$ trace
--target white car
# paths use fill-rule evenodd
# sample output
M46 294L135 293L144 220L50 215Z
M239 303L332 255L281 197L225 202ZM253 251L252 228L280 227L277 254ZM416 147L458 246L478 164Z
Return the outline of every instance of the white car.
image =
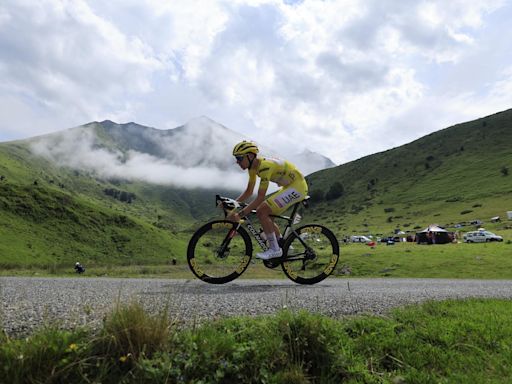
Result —
M472 232L467 232L463 237L464 241L468 243L486 242L497 241L501 242L503 239L502 237L488 231L474 231Z
M367 243L372 241L371 239L366 236L351 236L350 239L351 242Z

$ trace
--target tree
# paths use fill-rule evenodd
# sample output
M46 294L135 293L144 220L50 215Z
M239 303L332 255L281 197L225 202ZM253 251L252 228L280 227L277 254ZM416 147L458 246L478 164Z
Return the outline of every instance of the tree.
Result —
M340 197L344 194L344 189L343 185L339 182L335 182L330 188L328 192L326 193L325 198L327 200L332 200L336 199Z
M121 191L120 195L119 200L123 202L127 202L128 200L128 196L129 196L127 192L123 191Z
M310 192L311 202L314 203L319 202L324 200L324 192L321 190L313 190Z

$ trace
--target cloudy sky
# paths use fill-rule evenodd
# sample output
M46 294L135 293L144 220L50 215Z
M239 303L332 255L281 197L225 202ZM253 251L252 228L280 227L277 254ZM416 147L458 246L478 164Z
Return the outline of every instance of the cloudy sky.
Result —
M332 1L252 0L1 0L0 5L0 141L20 139L107 119L122 123L131 121L161 129L170 129L203 115L260 142L299 150L305 147L328 156L338 164L403 144L437 130L512 107L512 42L511 38L512 1L498 0L336 0Z

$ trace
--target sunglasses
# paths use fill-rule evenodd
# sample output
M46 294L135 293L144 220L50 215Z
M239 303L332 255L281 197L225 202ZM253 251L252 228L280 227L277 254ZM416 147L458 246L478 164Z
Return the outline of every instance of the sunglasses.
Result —
M245 156L246 155L243 155L239 156L235 156L236 160L237 163L241 163L243 160Z

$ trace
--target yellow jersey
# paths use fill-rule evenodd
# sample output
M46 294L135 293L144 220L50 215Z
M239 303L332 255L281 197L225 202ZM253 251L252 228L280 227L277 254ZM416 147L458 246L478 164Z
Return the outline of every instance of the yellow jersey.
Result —
M304 180L304 177L300 171L291 163L285 160L270 158L260 158L260 163L257 169L249 169L249 182L256 182L256 178L259 177L260 179L259 189L268 189L269 182L273 182L280 186L285 187L299 180Z

